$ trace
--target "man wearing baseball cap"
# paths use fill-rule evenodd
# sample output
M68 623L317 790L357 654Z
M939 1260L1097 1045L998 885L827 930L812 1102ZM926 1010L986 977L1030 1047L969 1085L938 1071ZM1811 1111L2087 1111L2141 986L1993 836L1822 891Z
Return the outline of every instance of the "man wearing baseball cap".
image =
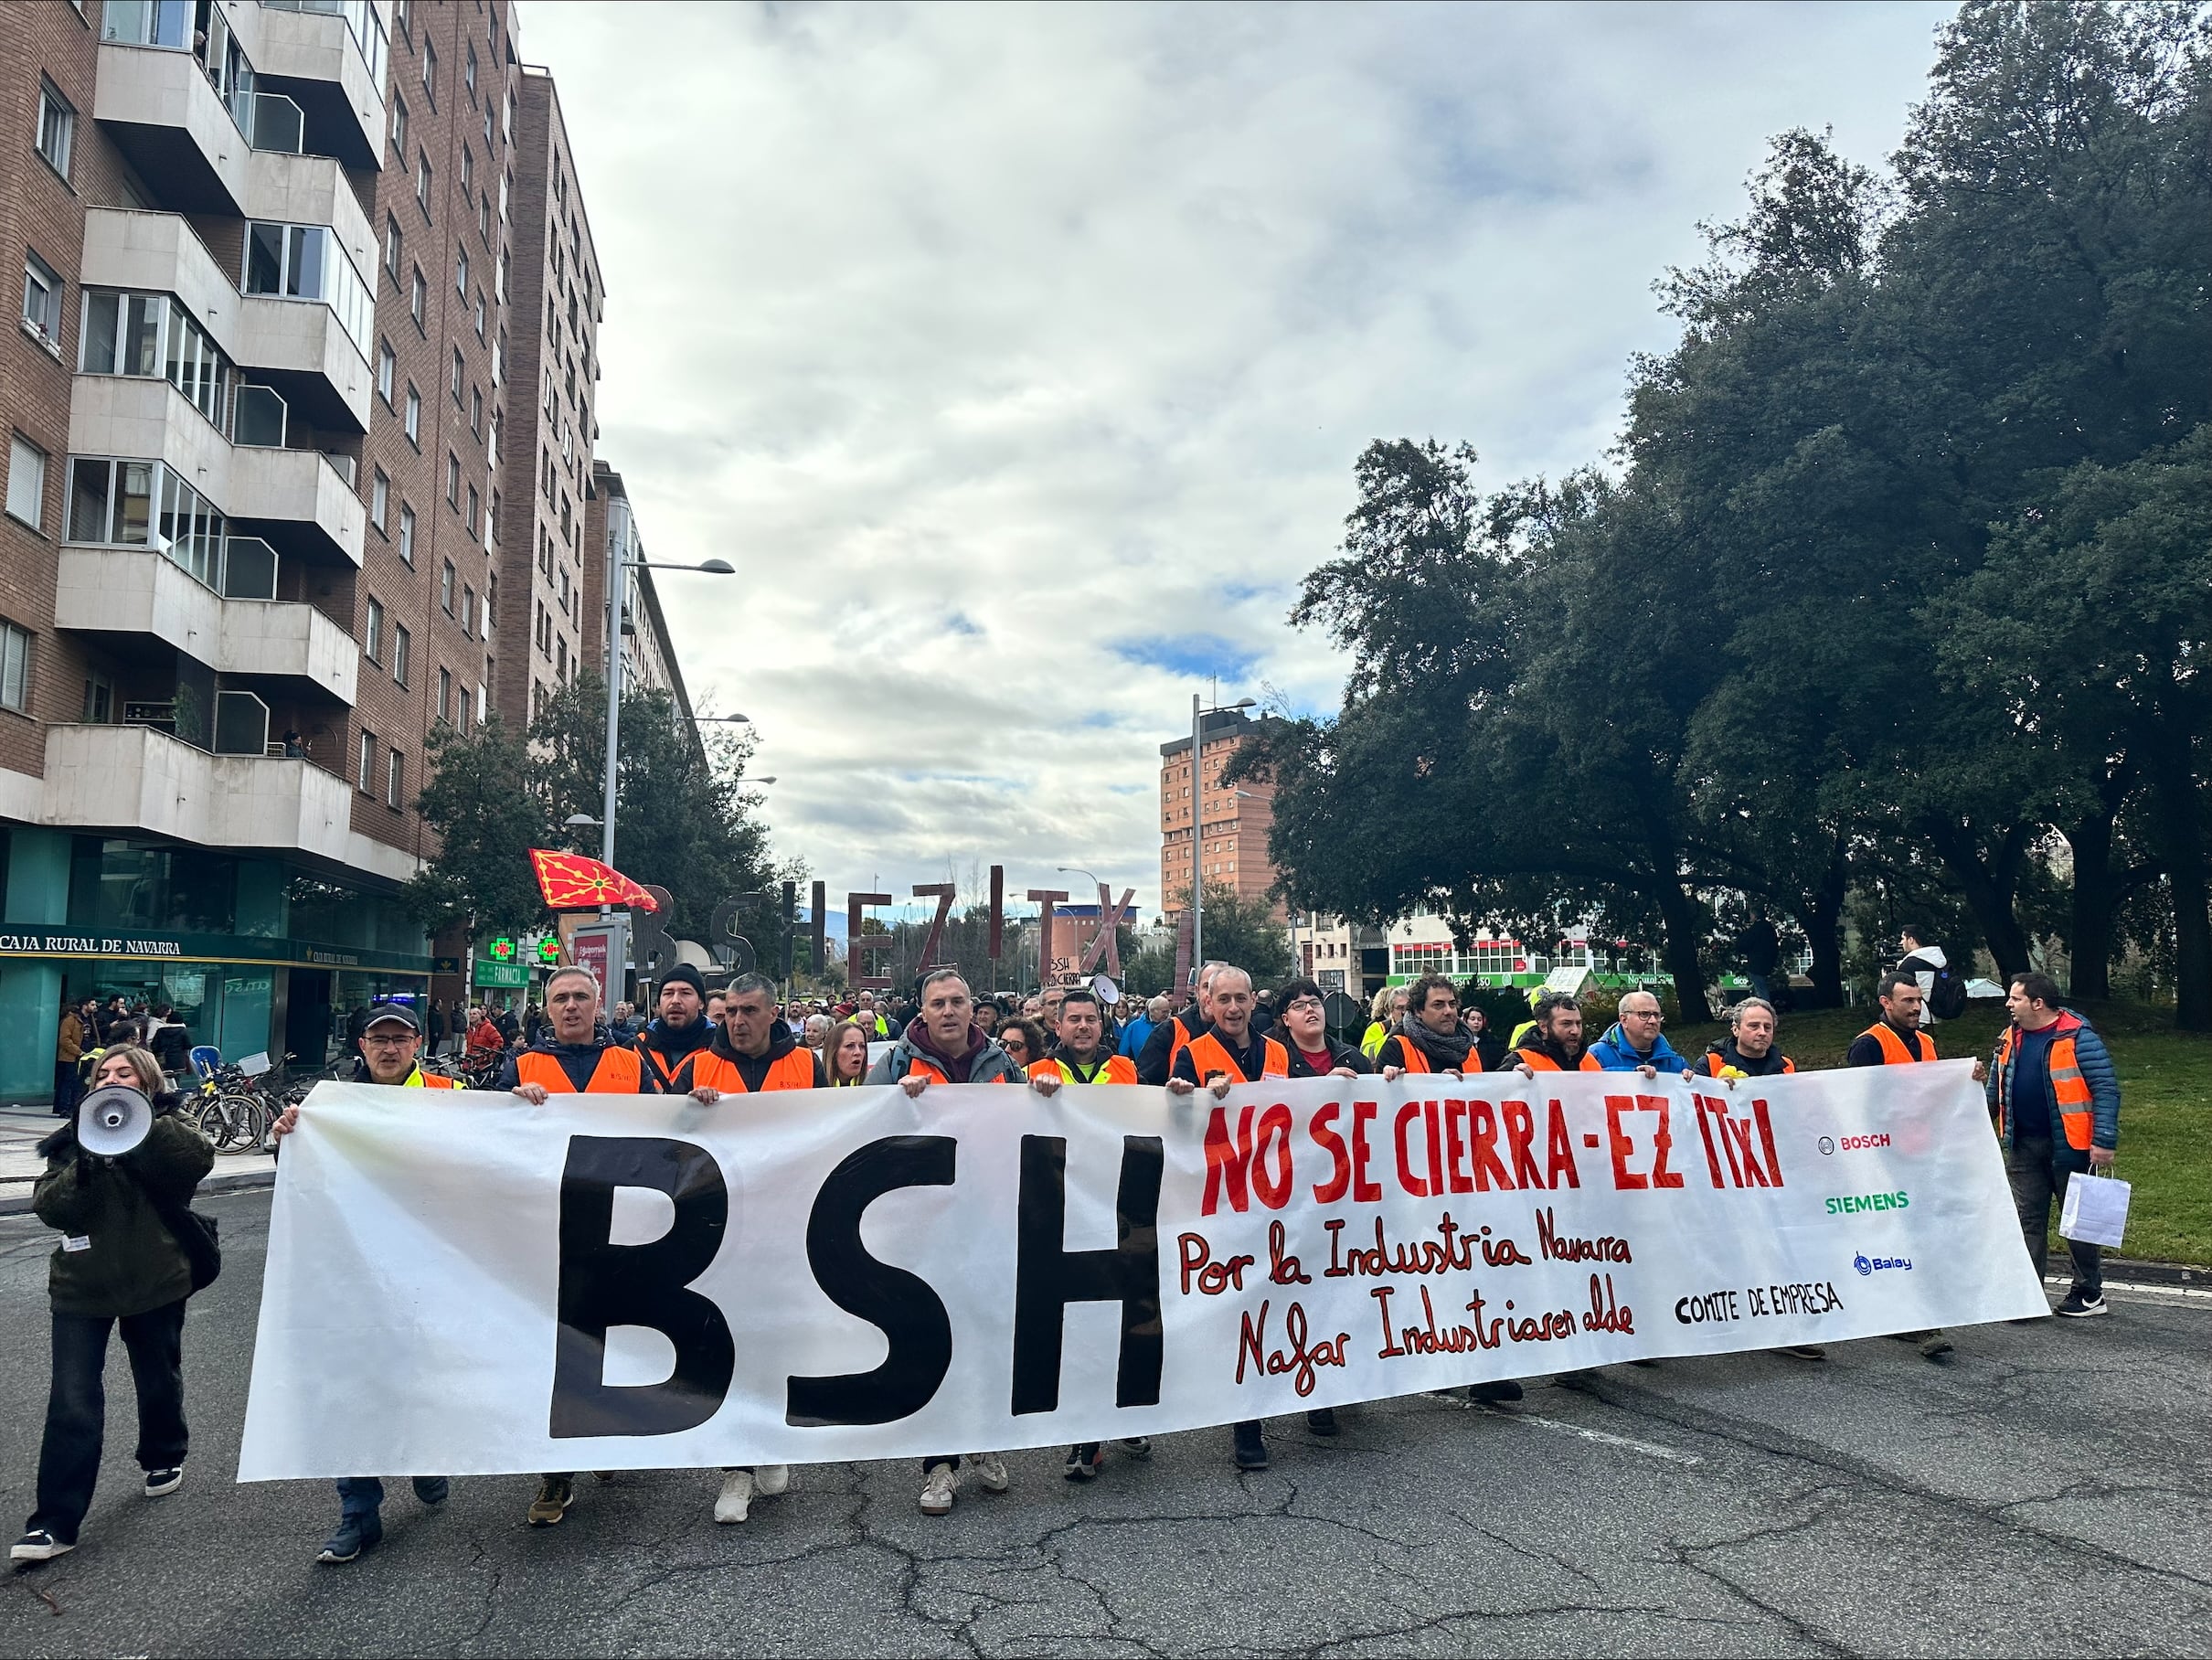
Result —
M454 1090L462 1087L452 1079L422 1072L418 1063L422 1038L420 1018L409 1006L383 1002L366 1010L361 1025L354 1081L382 1086ZM382 1539L381 1504L385 1494L382 1481L374 1475L341 1478L336 1484L342 1512L338 1527L323 1547L316 1559L324 1564L348 1564ZM445 1503L450 1492L448 1477L413 1476L411 1485L420 1501L431 1507ZM302 1105L293 1102L272 1123L271 1134L280 1142L298 1128Z
M698 969L689 964L678 964L664 974L657 987L656 1015L633 1044L661 1091L669 1092L676 1073L686 1061L710 1044L714 1032L705 1018L706 989Z

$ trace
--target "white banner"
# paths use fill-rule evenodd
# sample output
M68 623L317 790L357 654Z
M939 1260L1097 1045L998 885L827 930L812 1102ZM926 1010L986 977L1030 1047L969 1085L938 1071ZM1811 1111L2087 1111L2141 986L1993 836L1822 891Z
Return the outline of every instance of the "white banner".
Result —
M1153 1434L1468 1383L1661 1357L1753 1349L2047 1314L1967 1061L1714 1084L1597 1073L1283 1081L1176 1100L1152 1087L1069 1087L1050 1100L1004 1085L767 1093L722 1100L563 1096L535 1108L511 1096L323 1084L285 1146L276 1193L239 1479L701 1466L931 1455Z

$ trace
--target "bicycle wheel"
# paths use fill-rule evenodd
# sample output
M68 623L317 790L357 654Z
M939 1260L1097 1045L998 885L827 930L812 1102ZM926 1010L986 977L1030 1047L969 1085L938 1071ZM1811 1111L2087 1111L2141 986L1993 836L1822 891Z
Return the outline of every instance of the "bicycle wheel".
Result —
M260 1138L255 1127L260 1114L254 1097L242 1094L229 1094L220 1098L219 1105L224 1125L224 1138L217 1142L215 1149L218 1155L244 1154L258 1151Z

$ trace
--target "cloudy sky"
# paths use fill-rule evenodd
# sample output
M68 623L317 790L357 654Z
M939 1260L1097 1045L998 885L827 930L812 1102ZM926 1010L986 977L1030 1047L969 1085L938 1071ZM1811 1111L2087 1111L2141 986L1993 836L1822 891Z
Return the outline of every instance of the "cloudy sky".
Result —
M1597 459L1618 428L1628 355L1670 341L1648 285L1666 266L1700 258L1696 221L1734 216L1770 133L1831 125L1846 154L1874 162L1896 145L1947 8L1928 5L1602 6L570 5L520 7L523 54L557 75L609 291L599 453L623 473L653 558L732 560L740 577L666 576L663 591L695 700L754 719L778 854L803 857L833 891L908 886L1003 861L1015 893L1079 865L1158 905L1157 745L1186 729L1194 688L1333 710L1345 665L1284 619L1298 581L1339 539L1356 452L1378 435L1472 441L1492 484Z

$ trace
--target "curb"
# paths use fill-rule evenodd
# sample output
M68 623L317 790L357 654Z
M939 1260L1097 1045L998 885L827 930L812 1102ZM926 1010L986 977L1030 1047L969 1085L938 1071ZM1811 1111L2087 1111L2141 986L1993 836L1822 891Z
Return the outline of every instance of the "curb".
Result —
M2212 1269L2206 1266L2131 1259L2107 1254L2102 1259L2103 1271L2109 1279L2137 1283L2187 1287L2212 1291Z
M274 1169L267 1170L213 1174L203 1180L196 1190L194 1197L272 1186L275 1178ZM27 1184L21 1192L0 1194L0 1217L28 1214L32 1208L32 1198Z

